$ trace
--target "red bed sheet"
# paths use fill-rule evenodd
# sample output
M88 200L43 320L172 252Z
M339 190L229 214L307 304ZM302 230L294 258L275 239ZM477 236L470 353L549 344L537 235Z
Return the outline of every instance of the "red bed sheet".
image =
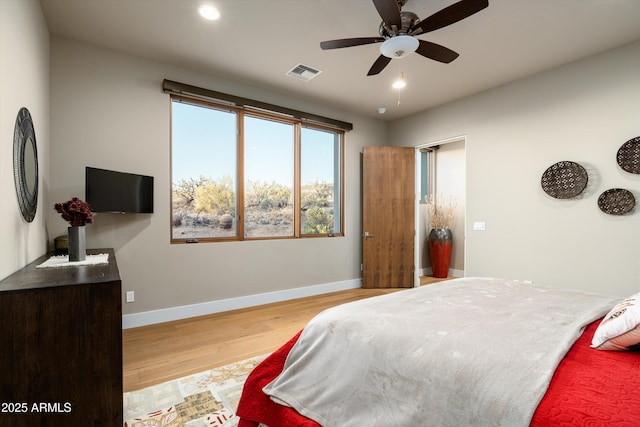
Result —
M640 352L635 351L623 352L601 351L588 347L600 320L588 326L558 366L547 391L536 411L531 423L532 427L552 427L601 426L636 427L640 425ZM302 416L292 409L275 403L261 390L282 371L287 355L299 337L299 333L288 342L262 362L247 378L237 412L240 418L239 427L255 427L262 423L270 427L321 427L317 423Z

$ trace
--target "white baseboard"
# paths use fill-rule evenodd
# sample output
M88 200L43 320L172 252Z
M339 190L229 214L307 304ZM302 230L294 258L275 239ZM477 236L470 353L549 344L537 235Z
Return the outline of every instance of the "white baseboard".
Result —
M357 288L361 288L361 278L344 281L271 292L189 305L124 315L122 324L125 329L205 315L277 302Z

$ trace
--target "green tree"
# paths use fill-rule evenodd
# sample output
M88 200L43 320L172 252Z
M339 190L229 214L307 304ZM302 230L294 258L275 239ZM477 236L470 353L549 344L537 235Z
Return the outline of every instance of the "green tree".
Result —
M192 210L196 197L197 188L204 186L210 180L201 175L199 178L195 179L194 178L182 179L178 183L173 185L173 197L174 209L183 210Z
M218 215L229 214L235 217L235 189L233 183L233 179L229 176L225 176L217 181L208 181L203 185L196 189L194 205L196 211L208 213L212 215Z
M320 182L316 179L314 183L307 184L303 189L302 200L302 205L308 207L326 207L333 198L333 184L329 184L325 182Z
M333 214L320 207L314 207L306 210L306 220L304 224L303 231L306 234L330 234L333 230Z
M266 210L270 210L276 208L285 207L290 204L291 194L291 190L287 187L281 184L275 182L267 183L263 181L256 181L248 180L248 190L246 207L257 207Z

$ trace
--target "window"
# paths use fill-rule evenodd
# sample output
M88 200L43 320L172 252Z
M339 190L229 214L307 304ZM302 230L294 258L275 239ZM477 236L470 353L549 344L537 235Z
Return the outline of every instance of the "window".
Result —
M435 152L433 148L424 148L419 151L420 163L420 203L427 203L429 196L433 194L434 181L435 175L435 169L434 165L435 161Z
M301 226L303 234L326 234L330 235L340 233L341 215L341 185L335 185L341 183L341 135L335 132L303 127L301 145Z
M309 237L342 235L343 147L344 131L325 126L303 123L299 120L268 112L254 111L172 95L171 176L172 242L213 241Z
M255 117L247 116L244 122L244 147L245 196L244 201L245 237L273 237L280 236L289 237L294 236L293 199L294 177L294 126L290 123L286 123Z

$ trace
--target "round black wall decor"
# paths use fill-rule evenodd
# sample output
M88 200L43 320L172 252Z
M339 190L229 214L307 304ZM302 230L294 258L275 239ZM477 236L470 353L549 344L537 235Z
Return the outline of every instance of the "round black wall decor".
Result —
M38 164L37 149L35 133L31 115L28 109L23 107L19 111L16 120L14 130L13 153L13 161L14 181L18 202L22 216L28 222L33 222L37 208L38 190Z
M619 149L617 153L617 162L622 169L633 174L640 174L640 137L636 137L623 144Z
M605 213L613 215L624 215L633 209L635 205L635 198L629 190L618 188L614 188L605 191L598 197L598 206Z
M588 182L588 174L584 167L572 161L560 161L549 167L543 174L541 180L542 189L550 196L559 199L567 199L575 197L582 193L586 187Z

